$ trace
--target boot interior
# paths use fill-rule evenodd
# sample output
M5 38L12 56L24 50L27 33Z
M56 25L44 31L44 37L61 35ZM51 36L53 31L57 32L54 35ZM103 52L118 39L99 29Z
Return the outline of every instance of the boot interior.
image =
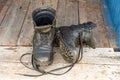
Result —
M55 17L44 15L46 16L42 16L35 19L35 22L36 26L43 26L48 25L52 25L54 18Z

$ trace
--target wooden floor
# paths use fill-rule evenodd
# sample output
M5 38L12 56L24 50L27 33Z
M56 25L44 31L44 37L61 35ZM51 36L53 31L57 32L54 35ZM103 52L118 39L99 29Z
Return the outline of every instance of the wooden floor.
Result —
M119 80L120 76L120 54L119 52L115 52L114 53L113 48L104 48L107 47L116 47L115 43L114 38L110 38L109 35L109 29L105 24L104 22L102 13L101 8L97 0L7 0L7 2L0 12L0 80L52 80ZM32 19L31 15L33 10L40 7L44 7L42 6L49 6L55 9L56 10L57 18L57 22L56 26L60 26L67 25L83 23L88 21L92 21L96 23L97 24L97 28L93 30L94 36L96 37L97 47L105 47L103 48L91 49L85 48L84 51L83 58L81 62L75 65L71 71L65 75L59 76L46 75L41 77L27 77L19 75L18 76L19 73L28 74L40 74L35 71L31 70L30 70L26 68L21 64L19 60L21 55L25 53L32 53L32 47L19 47L22 46L31 46L32 44L32 40L34 32ZM46 68L47 70L51 69L65 65L69 64L65 62L59 53L61 52L57 48L53 50L57 53L54 56L54 63ZM23 58L24 62L29 62L27 66L31 66L30 62L31 56L30 56ZM14 46L15 47L10 47L10 46Z
M31 46L32 44L32 40L34 32L32 19L31 16L33 10L40 7L47 6L54 8L56 10L57 18L57 22L56 26L60 26L67 25L77 24L89 21L92 21L97 24L97 28L93 30L94 35L96 38L97 47L113 47L115 46L114 39L111 40L108 35L108 32L109 30L106 26L103 21L103 18L101 8L98 2L94 0L8 0L8 1L1 11L0 14L0 45L3 46Z
M47 79L52 80L119 80L120 76L120 53L116 52L114 52L112 48L103 48L91 49L85 48L84 51L83 58L81 62L75 65L71 71L64 75L60 76L47 75L40 77L28 77L18 74L27 74L34 75L39 74L39 73L33 70L28 69L21 64L19 60L21 55L25 53L30 53L32 52L32 48L30 47L0 47L0 80L49 80ZM55 48L54 51L57 52L54 56L54 60L52 65L48 66L44 69L49 70L63 66L67 65L69 64L65 62L59 53L59 49ZM27 64L26 65L32 68L31 65L30 60L31 62L31 55L29 55L23 58L23 62L27 62ZM61 73L62 71L58 72Z

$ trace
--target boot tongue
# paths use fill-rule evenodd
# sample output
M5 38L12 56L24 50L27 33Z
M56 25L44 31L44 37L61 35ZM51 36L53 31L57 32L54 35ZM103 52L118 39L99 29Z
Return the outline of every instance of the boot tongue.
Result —
M45 25L43 26L36 26L35 29L37 29L44 33L49 32L51 30L52 26L53 25Z

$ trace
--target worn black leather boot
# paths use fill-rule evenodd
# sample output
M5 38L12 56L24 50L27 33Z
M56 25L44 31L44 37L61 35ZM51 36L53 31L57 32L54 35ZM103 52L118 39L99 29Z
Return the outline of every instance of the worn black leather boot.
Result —
M91 22L86 22L88 23L79 24L79 25L63 26L58 28L56 32L57 32L57 36L59 41L60 41L60 47L61 53L63 57L66 61L71 63L72 61L72 63L76 61L78 59L79 55L78 51L76 50L76 46L79 45L79 40L81 39L83 43L85 43L89 46L93 48L95 48L95 40L93 36L92 35L91 30L95 27L97 26L95 24Z
M51 8L47 7L43 8L39 8L33 11L32 18L33 18L34 26L34 30L33 45L33 50L32 61L34 68L37 66L45 66L51 64L53 59L53 43L55 31L54 26L55 28L55 10Z
M96 45L96 40L94 36L93 37L92 28L93 30L96 26L97 25L92 22L88 22L86 23L82 23L84 24L79 25L79 27L83 27L82 36L81 36L83 43L84 43L90 47L94 49L95 49ZM80 31L79 28L78 30ZM77 44L78 44L78 43L77 42Z

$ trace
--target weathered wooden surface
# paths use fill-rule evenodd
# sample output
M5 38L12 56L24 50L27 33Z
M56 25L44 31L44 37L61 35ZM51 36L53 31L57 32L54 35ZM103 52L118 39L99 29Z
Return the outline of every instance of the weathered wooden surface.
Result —
M31 53L32 49L31 47L0 47L0 79L3 80L38 80L43 80L41 79L48 80L59 80L57 79L64 80L62 79L69 80L119 80L120 74L120 57L120 53L118 53L114 52L112 48L102 48L92 49L86 48L84 49L84 53L82 61L74 66L72 70L66 74L61 76L57 76L47 75L40 77L27 77L19 75L18 74L18 73L31 74L39 74L38 72L30 70L26 68L21 64L20 65L19 59L22 54L27 53ZM49 67L45 69L51 69L59 67L67 64L63 59L59 53L59 50L57 49L53 50L58 52L54 55L54 61L52 65L48 66ZM24 62L30 62L30 61L31 56L26 56L23 60ZM32 64L28 63L28 66L32 66L30 65Z
M56 25L57 27L62 26L68 25L68 26L72 24L77 24L89 21L92 21L96 23L97 24L97 28L93 30L94 35L96 38L97 47L114 47L115 45L115 43L111 37L110 39L108 34L109 30L103 21L103 16L102 14L100 5L94 0L23 0L13 0L13 2L11 3L12 0L8 0L8 3L5 5L0 13L0 45L14 46L18 45L25 46L30 46L32 45L31 41L32 42L34 32L32 18L31 19L32 11L35 9L40 7L47 6L54 8L56 11L57 16Z
M76 0L66 0L66 9L65 14L66 12L65 19L65 24L69 26L69 25L76 24L77 25L79 20L78 11L78 1ZM61 2L61 4L62 4L62 3Z
M58 6L57 17L57 22L56 26L58 27L63 26L68 26L74 24L78 24L78 18L79 20L78 13L78 2L75 0L76 1L68 0L59 0Z
M85 0L79 0L79 19L80 19L79 23L83 23L88 21L87 18L87 1Z
M0 26L1 30L0 35L0 40L1 38L0 43L2 45L16 45L18 37L19 37L19 34L21 30L21 27L24 21L25 15L26 17L26 12L27 12L30 0L23 0L25 1L21 0L13 0L13 1L8 11L7 12L5 17L3 21Z
M6 14L6 13L10 6L12 2L12 0L8 0L0 12L0 26L2 22Z

